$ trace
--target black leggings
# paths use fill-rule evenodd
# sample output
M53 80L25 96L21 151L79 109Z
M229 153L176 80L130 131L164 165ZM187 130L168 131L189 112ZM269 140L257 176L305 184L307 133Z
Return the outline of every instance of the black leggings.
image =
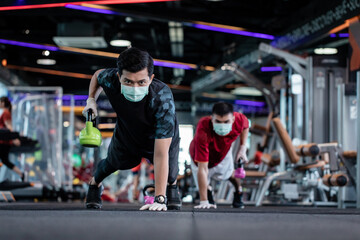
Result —
M106 159L104 159L100 161L97 166L96 171L94 175L95 182L98 183L102 182L106 177L118 170L119 169L114 168Z
M9 161L9 155L10 149L10 145L2 144L0 144L0 159L2 163L6 165L9 169L13 169L15 165Z

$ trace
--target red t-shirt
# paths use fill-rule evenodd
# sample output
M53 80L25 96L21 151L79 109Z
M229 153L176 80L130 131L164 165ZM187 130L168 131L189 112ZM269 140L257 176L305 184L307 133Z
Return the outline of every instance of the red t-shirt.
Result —
M223 160L230 149L231 145L237 138L243 130L249 127L248 119L244 115L240 113L234 112L235 120L232 126L232 130L229 134L225 136L221 136L215 133L211 119L211 116L201 118L197 126L195 136L190 145L190 155L194 162L208 162L208 168L211 168L217 165Z
M0 117L0 128L6 128L5 122L7 121L11 121L11 114L9 110L8 109L4 109L4 110L1 116ZM8 144L8 145L12 144L12 141L4 141L0 140L0 144Z

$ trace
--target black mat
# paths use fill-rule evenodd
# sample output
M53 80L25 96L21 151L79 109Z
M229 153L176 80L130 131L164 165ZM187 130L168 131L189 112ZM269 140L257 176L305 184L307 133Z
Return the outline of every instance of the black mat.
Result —
M359 239L360 233L360 215L358 209L343 209L296 207L248 207L242 210L233 209L228 206L221 206L216 210L193 210L193 205L185 205L182 211L154 212L144 211L138 211L140 205L130 204L105 204L102 210L86 210L83 203L0 203L0 239L52 240L75 239L93 240L124 239L168 239L172 240L177 239L211 240L216 239L267 239L271 240L324 239L328 240L337 239Z

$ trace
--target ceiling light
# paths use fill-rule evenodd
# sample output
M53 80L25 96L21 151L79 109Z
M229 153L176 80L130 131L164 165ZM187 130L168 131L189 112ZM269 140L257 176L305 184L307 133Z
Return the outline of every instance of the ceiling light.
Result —
M262 93L258 90L256 88L250 87L239 87L241 88L237 88L231 91L232 94L237 95L256 96L262 96Z
M46 50L42 52L42 55L45 56L49 56L50 55L50 51Z
M111 46L120 47L127 47L131 46L131 42L127 40L112 40L111 42L110 40L110 44Z
M335 48L316 48L315 50L314 48L314 53L320 55L328 55L337 54L338 52L339 51Z
M5 59L4 58L1 62L2 66L6 67L7 65L7 60Z
M261 71L264 72L273 72L282 71L282 67L276 66L271 66L267 67L261 67Z
M37 64L42 65L54 65L56 64L56 60L52 59L37 59Z

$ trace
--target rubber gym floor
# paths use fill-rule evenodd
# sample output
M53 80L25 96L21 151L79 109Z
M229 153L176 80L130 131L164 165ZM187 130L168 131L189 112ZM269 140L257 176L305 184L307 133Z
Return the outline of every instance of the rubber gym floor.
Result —
M335 239L360 239L360 209L347 209L303 207L254 207L248 206L244 209L233 209L228 206L221 205L215 210L194 210L192 205L184 205L181 211L153 212L138 210L141 205L131 204L104 204L102 210L86 210L83 203L58 203L52 202L42 203L17 203L0 203L0 240L16 239L27 240L49 240L66 239L98 240L117 239L193 239L201 240L218 239L222 240L229 239L254 239L258 240L267 239L281 240L286 239L292 240L301 239L324 239L328 240Z

